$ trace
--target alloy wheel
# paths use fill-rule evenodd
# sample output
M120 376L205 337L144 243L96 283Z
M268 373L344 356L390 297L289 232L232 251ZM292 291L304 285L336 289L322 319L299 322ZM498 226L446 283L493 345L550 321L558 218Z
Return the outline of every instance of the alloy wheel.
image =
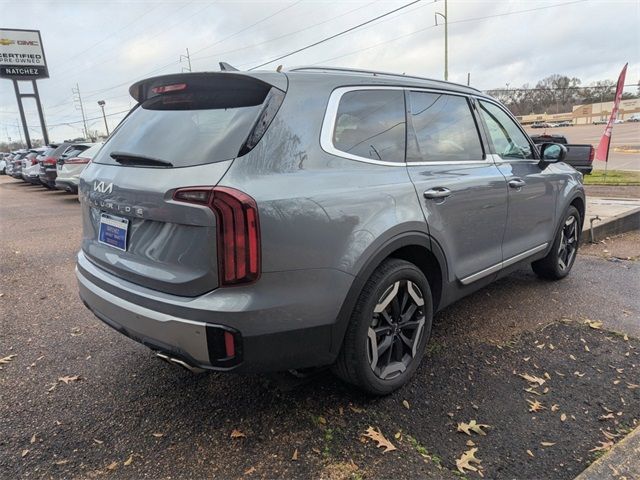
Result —
M395 282L387 288L378 301L374 309L372 320L368 330L367 345L368 358L371 368L376 376L384 380L389 380L403 373L414 359L422 337L425 322L424 305L424 299L420 288L410 280L401 280Z
M571 215L566 220L562 228L561 233L560 244L558 250L558 264L561 271L563 271L570 267L576 254L578 245L578 223L575 216Z

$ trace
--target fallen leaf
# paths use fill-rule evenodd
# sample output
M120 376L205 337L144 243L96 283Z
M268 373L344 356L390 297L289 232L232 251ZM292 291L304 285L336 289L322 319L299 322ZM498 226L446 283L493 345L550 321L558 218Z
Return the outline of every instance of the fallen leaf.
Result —
M532 457L535 457L531 450L526 450L527 454Z
M26 449L22 451L21 456L23 458L28 454L30 450Z
M54 461L55 466L56 465L64 465L69 463L69 460L65 459L61 460Z
M530 412L538 412L542 410L546 409L546 407L544 407L542 403L537 400L532 400L526 399L530 406L529 411Z
M599 441L600 445L588 451L590 452L603 451L607 451L612 448L613 444L615 443L611 441L605 442Z
M250 475L256 471L255 467L251 467L245 471L244 474L245 475Z
M295 461L299 460L298 459L298 451L296 448L294 451L291 459Z
M599 420L603 420L612 419L614 418L614 414L612 413L608 413L610 414L603 415L599 417Z
M157 433L152 433L153 436L157 438L159 438L163 437L164 434L163 433L155 432Z
M640 388L640 385L636 384L631 384L633 383L626 382L629 389L635 389Z
M399 431L394 434L394 438L397 440L401 439L402 435L403 434Z
M320 424L326 425L327 421L326 420L323 416L319 416L317 420Z
M118 462L114 461L106 467L108 470L112 470L111 471L116 469L118 465Z
M237 438L245 438L246 436L245 434L240 431L236 429L235 429L231 432L230 436L232 439Z
M36 433L35 435L34 433L30 440L30 443L33 444L37 441Z
M544 447L550 447L555 445L557 443L553 442L541 442L541 445Z
M581 373L577 371L575 371L574 374L575 375L581 378L582 377L586 374L585 373Z
M595 329L601 329L603 322L601 321L595 321L587 320L587 322L586 322L589 326L590 328Z
M402 403L405 408L408 409L410 408L409 402L407 400L403 400Z
M0 364L7 364L13 360L17 355L16 354L12 354L5 357L1 358L0 359Z
M477 424L475 420L470 420L469 424L464 422L458 423L457 430L458 432L462 432L470 436L472 431L473 432L483 436L487 434L481 429L486 428L490 428L490 426L485 424Z
M545 380L536 376L531 375L524 373L526 374L519 374L520 377L533 384L533 383L537 384L541 386L545 383Z
M65 376L63 377L59 377L58 380L59 382L63 382L66 384L77 381L81 377L77 376Z
M613 383L615 385L617 385L622 382L619 380L614 380Z
M624 341L628 341L629 339L628 335L626 334L625 333L623 337Z
M97 444L102 445L104 442L100 440L94 438L93 441Z
M535 347L541 349L544 348L545 344L543 343L543 344L538 345Z
M553 404L551 407L551 411L554 412L558 410L559 410L559 405L557 404Z
M588 345L585 344L584 347L585 351L590 352L590 350L588 346Z
M124 466L128 466L132 464L133 460L133 455L132 453L124 463Z
M572 360L576 360L576 357L572 354L569 355Z
M474 472L478 472L481 461L475 457L475 454L479 449L474 447L463 453L460 458L455 460L458 471L465 475L465 470L473 471ZM472 465L472 463L478 465L478 467Z
M49 389L48 388L47 392L51 392L52 391L56 388L57 384L58 383L53 383Z
M561 421L563 422L565 421L567 417L565 413L562 413L560 417Z
M524 391L538 396L543 395L540 393L532 387L528 388L525 388Z
M466 442L466 446L472 447L476 445L475 444L472 440L469 440Z
M547 380L551 380L551 376L546 372L544 372L544 376Z
M358 413L358 414L363 412L364 410L351 405L349 407L354 413Z
M396 450L396 447L383 436L379 429L376 429L370 426L367 430L363 435L363 436L371 439L376 442L378 448L384 448L383 453Z

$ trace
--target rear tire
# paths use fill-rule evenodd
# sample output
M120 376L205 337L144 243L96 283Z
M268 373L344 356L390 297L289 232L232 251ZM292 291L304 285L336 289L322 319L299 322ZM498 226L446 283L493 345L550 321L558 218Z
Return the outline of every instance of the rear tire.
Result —
M384 261L366 282L353 310L341 350L333 370L343 380L373 395L387 395L407 383L421 362L431 332L433 307L430 286L424 274L413 263L391 258Z
M581 219L580 214L575 207L570 206L564 216L563 221L557 234L551 249L547 256L531 264L533 271L541 278L551 280L558 280L564 278L569 274L577 256L579 246L581 231Z

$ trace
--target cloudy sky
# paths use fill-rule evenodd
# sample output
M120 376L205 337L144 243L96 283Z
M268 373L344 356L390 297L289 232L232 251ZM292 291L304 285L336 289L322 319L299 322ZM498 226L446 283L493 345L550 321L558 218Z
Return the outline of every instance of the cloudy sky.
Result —
M0 28L40 29L51 77L38 82L51 140L82 136L81 115L74 104L72 90L78 84L83 100L90 130L104 130L98 100L105 100L109 124L115 126L133 104L126 90L131 83L144 77L181 71L187 64L179 59L189 48L193 71L218 70L217 62L224 61L244 70L315 42L404 5L412 0L336 0L264 1L149 0L0 0ZM630 62L626 84L637 84L640 74L640 0L449 0L449 80L465 83L470 71L472 87L484 89L531 84L555 72L581 78L583 85L602 79L616 79L625 62ZM301 65L336 65L398 72L443 78L444 28L434 24L434 12L443 12L445 0L424 0L347 34L263 67L274 70L281 63L286 68ZM18 138L18 109L11 82L0 78L0 141ZM32 139L41 137L36 111L31 100L25 101Z

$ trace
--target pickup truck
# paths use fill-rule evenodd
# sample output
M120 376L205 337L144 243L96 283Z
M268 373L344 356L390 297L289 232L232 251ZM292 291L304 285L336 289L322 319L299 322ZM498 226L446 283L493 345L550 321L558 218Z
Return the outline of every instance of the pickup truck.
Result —
M591 174L593 167L593 162L595 154L595 150L593 146L589 144L568 144L567 138L563 135L555 134L546 134L532 135L531 138L536 146L545 143L557 143L562 144L566 147L567 151L564 161L583 174Z

